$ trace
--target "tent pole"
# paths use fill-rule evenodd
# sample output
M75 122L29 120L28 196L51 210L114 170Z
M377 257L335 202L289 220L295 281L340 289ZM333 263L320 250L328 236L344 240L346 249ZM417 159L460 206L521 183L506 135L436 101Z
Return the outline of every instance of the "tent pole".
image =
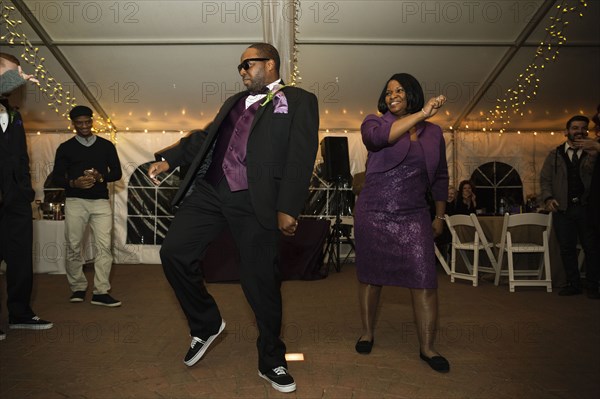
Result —
M525 42L554 5L555 1L545 0L540 6L529 22L525 26L518 37L483 83L465 107L452 126L453 130L458 129L463 121L472 111L479 102L483 96L514 57L524 44Z

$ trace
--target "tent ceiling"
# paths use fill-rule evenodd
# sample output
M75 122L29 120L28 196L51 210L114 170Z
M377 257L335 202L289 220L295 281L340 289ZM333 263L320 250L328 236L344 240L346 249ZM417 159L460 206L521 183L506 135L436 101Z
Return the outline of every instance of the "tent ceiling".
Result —
M515 84L516 78L532 60L538 44L545 39L545 30L560 1L388 1L359 0L337 1L301 1L298 29L300 86L319 96L322 129L357 129L365 115L376 111L376 101L386 79L395 72L410 72L420 80L427 97L444 93L450 100L434 121L447 128L460 122L459 129L488 127L484 118L500 96ZM235 67L242 52L249 43L263 40L259 1L61 1L15 0L1 3L29 9L32 13L26 18L17 15L28 38L39 47L47 69L67 89L71 89L80 104L91 105L84 92L91 94L97 113L106 112L119 130L142 131L187 130L205 126L212 118L225 98L243 88ZM561 48L559 57L539 74L541 81L536 99L525 106L525 116L512 116L513 129L532 130L562 130L566 119L576 113L593 114L600 99L600 1L590 1L582 18L569 13L568 42ZM22 108L28 130L64 130L69 123L47 107L47 100L35 87L28 87L10 99ZM281 7L276 18L289 18L288 9ZM20 45L2 49L20 55ZM31 25L37 25L48 37L39 36ZM64 60L56 60L56 53L64 55Z

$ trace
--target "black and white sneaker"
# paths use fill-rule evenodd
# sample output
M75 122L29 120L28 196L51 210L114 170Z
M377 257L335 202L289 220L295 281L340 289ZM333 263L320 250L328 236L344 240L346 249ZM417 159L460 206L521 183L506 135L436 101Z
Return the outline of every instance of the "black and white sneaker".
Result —
M85 298L86 291L74 291L71 296L70 298L70 302L74 303L83 302Z
M4 331L0 330L0 341L5 339L6 337L6 333L5 335Z
M13 320L9 320L9 329L21 329L38 330L42 330L49 329L53 327L53 323L45 320L40 319L38 316L33 316L32 318L26 319Z
M110 307L117 307L122 305L123 304L119 301L115 299L108 294L94 294L92 297L91 304Z
M225 321L223 319L218 332L210 336L205 340L198 337L192 337L190 348L187 353L184 359L184 363L188 366L192 366L198 362L202 357L208 348L215 339L224 329L226 325Z
M259 376L264 379L271 383L272 387L276 390L280 392L287 393L296 391L296 385L294 380L285 367L280 366L268 371L264 374L259 371Z

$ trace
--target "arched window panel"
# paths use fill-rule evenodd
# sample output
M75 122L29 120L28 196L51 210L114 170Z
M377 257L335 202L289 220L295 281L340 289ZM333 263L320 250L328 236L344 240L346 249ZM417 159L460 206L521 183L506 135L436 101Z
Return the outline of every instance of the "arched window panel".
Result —
M127 214L127 244L161 245L173 217L171 206L172 201L178 189L181 177L178 169L156 176L160 183L157 187L148 177L147 172L149 167L152 162L148 162L137 167L130 179L128 189Z
M499 208L501 199L505 199L506 212L511 209L520 207L524 204L523 187L521 178L516 170L511 165L501 162L494 161L483 164L476 168L470 179L476 185L477 207L484 210L487 214L497 213Z

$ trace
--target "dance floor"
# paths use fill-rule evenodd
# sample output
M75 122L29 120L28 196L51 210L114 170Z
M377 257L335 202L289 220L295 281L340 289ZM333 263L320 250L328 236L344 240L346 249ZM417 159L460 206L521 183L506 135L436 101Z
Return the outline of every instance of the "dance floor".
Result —
M451 283L440 268L439 281L440 310L437 348L451 363L450 374L437 374L419 359L409 291L401 288L384 287L373 352L366 356L355 353L354 345L360 333L355 267L349 263L323 280L283 282L284 314L283 335L290 353L303 353L304 361L289 362L289 369L297 383L297 391L290 394L279 393L257 376L256 331L252 314L237 283L215 283L207 285L220 306L227 327L199 363L190 368L184 365L182 360L190 341L185 320L159 265L114 265L112 278L113 295L124 303L119 309L89 305L90 293L84 303L68 303L69 293L65 275L35 275L33 306L40 316L54 322L55 328L44 331L8 330L4 302L0 327L8 336L0 344L0 397L4 399L124 398L342 398L507 398L597 398L600 392L600 301L589 300L586 296L560 297L541 288L517 288L517 293L509 293L506 283L498 287L484 280L478 288L464 282ZM2 298L6 297L2 275ZM94 279L87 269L88 280Z

